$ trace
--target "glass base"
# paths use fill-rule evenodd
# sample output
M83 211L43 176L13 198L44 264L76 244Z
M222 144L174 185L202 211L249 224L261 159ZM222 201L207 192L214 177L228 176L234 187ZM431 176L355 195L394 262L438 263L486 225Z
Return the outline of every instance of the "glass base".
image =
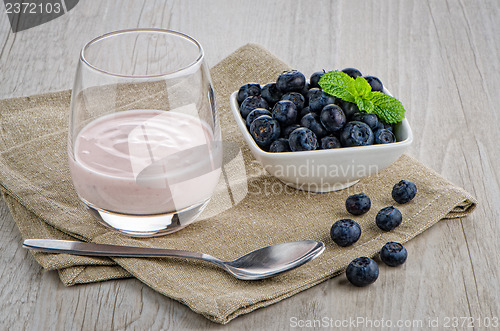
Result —
M180 230L193 222L201 213L209 202L208 200L200 204L195 205L179 211L164 214L144 215L140 215L122 214L101 209L89 204L84 201L88 209L97 220L106 227L132 237L154 237L169 234Z

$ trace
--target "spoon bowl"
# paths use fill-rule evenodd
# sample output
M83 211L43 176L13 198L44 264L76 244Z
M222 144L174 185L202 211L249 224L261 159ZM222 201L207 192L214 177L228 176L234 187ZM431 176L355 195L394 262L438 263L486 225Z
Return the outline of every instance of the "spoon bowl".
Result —
M322 242L310 240L305 241L287 242L264 247L253 251L235 260L224 263L226 270L238 279L253 280L262 279L276 275L300 266L320 255L324 250L325 246Z
M101 244L74 241L39 239L26 239L23 244L24 248L50 253L65 253L78 255L95 256L134 257L180 257L197 259L213 263L220 267L236 278L243 280L256 280L268 278L298 267L310 261L321 254L325 248L324 242L309 240L281 243L261 248L248 253L239 258L232 261L224 261L206 254L181 250Z

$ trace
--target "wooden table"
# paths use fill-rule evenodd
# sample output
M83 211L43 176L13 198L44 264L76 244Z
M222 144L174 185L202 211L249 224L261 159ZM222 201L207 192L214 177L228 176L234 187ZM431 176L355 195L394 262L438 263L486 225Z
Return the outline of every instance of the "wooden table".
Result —
M407 244L410 258L402 268L384 269L375 285L360 289L348 285L343 274L281 302L238 318L225 326L214 324L183 305L161 295L134 279L68 287L61 285L56 272L43 272L28 252L21 248L21 237L4 203L0 201L0 330L34 329L62 330L159 329L170 330L193 329L221 329L272 330L299 329L317 320L333 326L357 321L360 328L405 324L411 329L424 329L438 324L441 329L458 321L458 329L466 329L472 323L478 331L489 322L500 326L500 182L498 172L500 165L500 6L499 0L357 1L204 1L200 0L168 1L108 1L86 0L81 2L67 14L45 24L22 32L12 33L5 13L0 13L0 98L28 95L71 88L80 49L89 39L112 30L137 27L161 27L182 31L197 38L205 48L208 64L213 65L247 42L259 43L288 63L308 75L315 71L357 67L363 72L378 76L405 105L415 138L409 153L450 180L475 195L480 203L477 210L468 218L440 222Z

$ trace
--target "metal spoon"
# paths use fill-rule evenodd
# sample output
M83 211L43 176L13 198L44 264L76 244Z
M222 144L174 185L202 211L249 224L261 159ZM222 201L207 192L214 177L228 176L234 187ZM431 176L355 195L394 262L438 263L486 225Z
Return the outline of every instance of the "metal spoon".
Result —
M222 268L235 277L242 280L257 280L271 277L300 266L320 255L326 247L321 241L308 240L276 244L255 250L233 261L223 261L206 254L180 250L100 244L73 241L38 239L29 239L24 241L23 247L28 249L51 253L65 253L78 255L99 256L130 257L180 257L198 259L213 263Z

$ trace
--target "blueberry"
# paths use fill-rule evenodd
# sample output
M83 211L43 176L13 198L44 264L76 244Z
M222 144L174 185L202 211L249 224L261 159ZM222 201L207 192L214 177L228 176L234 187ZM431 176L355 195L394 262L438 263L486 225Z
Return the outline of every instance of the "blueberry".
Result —
M355 194L348 197L346 200L345 207L346 205L346 210L350 213L354 215L361 215L369 211L371 207L371 201L369 197L364 193L358 193L360 194Z
M308 106L306 107L305 107L301 110L299 116L297 117L301 118L308 114L309 113L311 113L310 107Z
M251 125L249 129L251 135L259 146L262 148L267 148L274 141L279 138L280 132L280 126L278 122L270 116L266 115L262 115L254 120Z
M405 247L401 244L396 242L387 242L383 247L380 253L380 257L383 262L389 266L394 267L404 264L407 258L407 251Z
M362 75L360 71L354 68L346 68L341 71L345 73L349 76L355 79L357 77Z
M279 152L290 152L291 150L289 144L288 139L283 138L279 138L272 143L269 148L269 152L274 152L272 153Z
M356 113L351 117L351 121L358 121L366 123L370 128L373 132L378 128L378 124L379 122L378 118L375 114L371 113L358 112L360 113Z
M269 108L267 102L260 95L258 96L250 96L245 99L241 104L240 108L240 112L243 118L247 119L246 118L251 111L257 108L262 108L267 109Z
M285 71L281 74L279 76L276 82L277 87L280 91L284 93L291 92L301 92L304 88L306 84L306 80L304 75L300 72L296 70L291 70L289 71Z
M392 192L392 196L395 201L401 204L403 204L408 202L412 200L415 196L417 192L417 188L415 184L412 182L408 180L401 180L400 182L394 185Z
M382 92L383 90L383 85L379 78L378 78L374 76L365 76L366 81L370 84L372 91L377 91Z
M289 100L279 100L274 106L272 110L272 117L278 121L284 127L295 123L297 118L298 113L297 108L293 102Z
M381 144L392 143L396 141L396 139L394 135L390 130L386 129L380 129L376 131L375 130L374 137L375 144Z
M390 123L387 123L381 120L380 121L382 124L384 129L386 129L394 133L394 124Z
M347 119L351 119L353 115L360 112L360 111L356 103L347 102L347 101L342 100L338 103L340 103L340 107L341 107L345 114Z
M322 110L320 114L320 120L323 125L328 132L335 133L339 132L343 128L346 123L346 117L344 113L340 107L334 104L330 104L325 106Z
M330 104L334 104L336 100L336 98L328 94L323 91L318 89L319 90L314 90L313 92L309 93L309 98L308 103L311 110L311 112L315 112L319 113L326 105Z
M313 131L318 139L320 139L328 134L328 133L321 123L318 114L314 113L307 113L300 121L301 126L308 128Z
M237 96L237 100L240 105L247 97L261 95L261 88L259 84L253 83L247 83L249 84L242 85L239 90Z
M313 131L307 128L301 127L291 132L289 137L289 141L290 147L292 151L304 151L313 150L317 149L318 145L316 136Z
M304 97L305 99L308 94L311 87L309 86L311 85L306 82L305 86L304 87L299 93L301 93ZM307 100L305 100L305 105L307 105Z
M401 224L402 220L402 215L400 211L396 208L392 206L390 206L382 209L377 213L376 218L376 223L379 228L384 231L390 231L397 227Z
M318 83L319 83L319 81L325 72L324 70L319 72L315 72L311 75L310 79L310 83L311 87L318 88L320 87Z
M343 219L335 222L332 226L330 231L330 235L333 241L338 245L344 247L349 246L356 242L360 238L361 234L361 229L358 223L351 219Z
M276 84L277 83L270 83L265 85L262 89L261 95L266 101L269 105L273 105L280 100L283 94L282 92L277 89Z
M300 127L300 125L298 124L293 124L286 127L282 130L281 129L281 134L283 138L288 139L291 132Z
M367 257L358 257L351 262L348 266L346 272L346 276L350 283L356 286L361 287L369 285L375 282L378 277L379 273L379 267L375 261Z
M355 121L351 121L346 124L340 135L340 139L342 146L346 147L359 146L369 145L373 144L374 140L374 136L372 131L366 123L362 122Z
M297 92L289 92L285 94L284 94L281 99L284 100L288 100L293 102L296 106L298 112L299 112L304 108L305 100L304 96L301 94Z
M375 135L375 132L381 129L384 129L384 125L382 120L379 117L378 120L376 127L371 130L374 132Z
M311 87L313 88L310 88L305 96L306 98L306 102L308 103L311 96L312 95L315 93L320 93L317 91L321 91L321 89L316 87Z
M340 142L338 138L334 136L326 136L321 139L321 145L320 143L321 149L329 149L340 148L342 147Z
M248 128L249 128L251 124L256 118L261 116L262 115L267 115L272 116L271 112L269 110L262 108L256 108L249 113L246 118L246 124Z

